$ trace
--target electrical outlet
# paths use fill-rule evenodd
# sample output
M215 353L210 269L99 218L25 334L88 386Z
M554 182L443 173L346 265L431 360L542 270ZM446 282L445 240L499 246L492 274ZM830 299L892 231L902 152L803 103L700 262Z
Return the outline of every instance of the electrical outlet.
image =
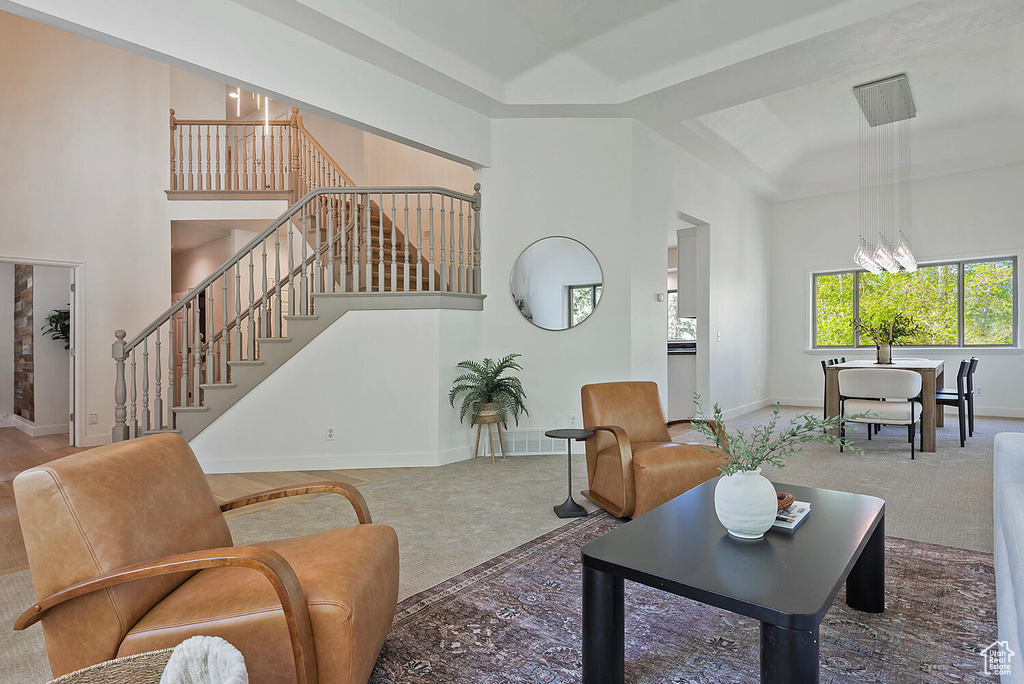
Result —
M335 441L335 428L330 426L326 427L326 441Z
M753 391L756 395L759 391L759 383L755 382L753 386Z
M980 385L975 385L974 390L976 396L982 396L983 394L983 387Z
M717 332L717 341L720 342L721 342L722 338L721 332Z
M88 424L93 425L98 424L98 413L88 413Z
M569 426L573 428L579 428L579 419L577 415L569 415Z

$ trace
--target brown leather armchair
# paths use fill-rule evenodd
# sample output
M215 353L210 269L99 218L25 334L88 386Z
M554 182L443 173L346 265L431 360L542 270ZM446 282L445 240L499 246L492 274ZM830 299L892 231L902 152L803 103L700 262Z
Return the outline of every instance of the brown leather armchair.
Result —
M366 683L387 634L395 611L398 588L398 543L393 528L372 524L363 496L348 483L324 482L280 488L218 505L204 474L187 443L177 434L161 434L111 445L69 456L19 474L13 484L37 602L16 621L17 630L41 620L53 675L57 676L114 658L169 647L195 635L220 636L238 648L244 656L250 682ZM223 512L258 502L321 491L344 495L355 508L360 524L303 537L267 542L256 546L234 547Z
M683 420L666 422L662 411L657 384L653 382L613 382L582 386L583 427L595 431L595 436L586 440L589 489L583 495L616 517L627 518L637 517L719 474L718 468L726 463L723 457L698 444L683 444L672 442L668 430L669 425L691 422Z

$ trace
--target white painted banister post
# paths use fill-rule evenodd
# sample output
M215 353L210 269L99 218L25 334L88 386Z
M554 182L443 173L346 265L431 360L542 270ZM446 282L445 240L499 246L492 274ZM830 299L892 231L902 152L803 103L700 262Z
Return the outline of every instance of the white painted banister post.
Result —
M112 355L115 361L116 370L115 387L115 424L112 430L112 441L117 442L130 439L129 428L126 421L127 416L126 405L127 392L125 374L125 341L126 332L118 329L115 333L116 340L112 345Z
M474 217L473 258L473 294L481 294L481 252L480 243L481 239L480 222L481 196L481 184L477 182L474 186L474 203L473 207Z

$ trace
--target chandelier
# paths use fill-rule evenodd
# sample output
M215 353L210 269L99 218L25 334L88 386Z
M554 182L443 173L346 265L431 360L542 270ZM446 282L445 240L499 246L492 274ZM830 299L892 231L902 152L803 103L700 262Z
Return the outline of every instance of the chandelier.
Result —
M906 74L892 77L854 87L853 92L864 114L860 124L860 234L854 260L857 265L874 274L899 271L901 267L907 271L916 271L917 263L912 250L911 235L912 229L910 172L911 162L911 119L917 115Z

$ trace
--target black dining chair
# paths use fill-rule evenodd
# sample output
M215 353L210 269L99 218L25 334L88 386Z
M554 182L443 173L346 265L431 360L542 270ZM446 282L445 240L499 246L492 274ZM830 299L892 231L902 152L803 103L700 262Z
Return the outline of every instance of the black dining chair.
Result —
M960 432L960 446L965 448L967 435L968 389L968 383L971 365L977 366L976 359L969 360L963 359L960 364L957 375L957 390L942 388L936 390L936 405L941 406L957 406Z
M823 375L827 378L827 367L833 365L837 362L836 359L822 359L821 363ZM823 419L827 419L827 380L824 382L823 399Z
M977 357L972 357L968 371L967 384L967 397L969 421L968 420L969 432L969 436L973 436L975 420L975 415L974 398L975 394L974 389L974 375L979 361Z

